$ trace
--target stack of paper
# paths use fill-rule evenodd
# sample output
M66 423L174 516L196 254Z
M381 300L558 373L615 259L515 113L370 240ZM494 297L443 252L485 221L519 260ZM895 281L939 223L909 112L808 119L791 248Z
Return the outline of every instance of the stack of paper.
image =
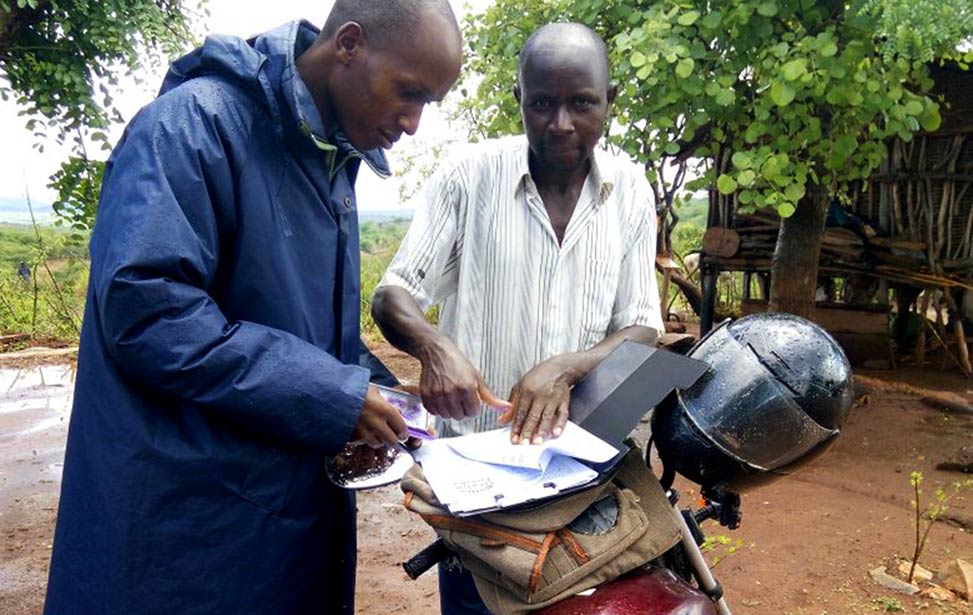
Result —
M566 489L586 484L596 479L599 473L577 460L599 463L607 462L618 454L618 450L569 421L560 438L550 440L541 445L510 444L509 428L472 435L427 442L414 454L438 499L454 514L472 514L489 509L507 507L553 495Z

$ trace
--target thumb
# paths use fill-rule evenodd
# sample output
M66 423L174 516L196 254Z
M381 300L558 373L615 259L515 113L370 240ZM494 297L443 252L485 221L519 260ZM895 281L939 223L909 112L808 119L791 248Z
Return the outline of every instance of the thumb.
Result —
M509 402L499 398L492 393L482 381L479 381L477 388L478 398L484 403L496 409L505 411L511 408L512 404Z

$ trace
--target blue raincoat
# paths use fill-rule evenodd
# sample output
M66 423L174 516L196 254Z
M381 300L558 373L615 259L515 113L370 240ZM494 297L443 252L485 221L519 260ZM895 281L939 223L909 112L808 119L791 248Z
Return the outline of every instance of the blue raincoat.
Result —
M322 472L322 457L338 452L349 439L361 411L371 373L360 361L382 371L359 342L360 266L354 182L362 159L383 175L388 170L381 152L357 153L336 129L327 132L293 61L318 35L310 24L294 22L250 41L216 36L172 66L159 97L139 113L112 154L105 173L97 221L91 242L91 272L45 612L51 615L352 613L356 546L354 496L331 485Z

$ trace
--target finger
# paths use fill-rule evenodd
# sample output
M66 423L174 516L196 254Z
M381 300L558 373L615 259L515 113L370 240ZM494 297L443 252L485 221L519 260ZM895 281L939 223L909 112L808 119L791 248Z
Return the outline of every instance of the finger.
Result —
M529 393L521 393L516 406L512 430L512 443L520 443L526 418L529 410L532 404L533 398Z
M409 438L408 428L403 416L395 408L390 406L390 411L385 414L385 424L390 432L395 436L395 442L402 442Z
M563 433L565 426L569 419L569 400L563 400L558 406L556 418L554 427L551 434L555 437L560 437Z
M480 381L477 387L477 394L480 401L498 410L508 410L512 406L511 403L496 396L491 392L484 382Z
M515 388L511 395L509 408L498 418L498 423L501 425L506 425L512 423L516 414L516 410L520 394L519 388ZM513 435L513 430L511 430L511 435Z
M448 404L444 403L442 393L430 391L423 394L422 398L423 404L431 414L445 418L452 418Z
M550 435L554 425L558 409L557 402L548 402L544 406L533 443L538 444L542 443Z
M480 411L480 398L477 394L476 389L463 389L461 393L462 407L464 415L464 418L471 418L477 416Z
M532 403L525 417L523 427L520 434L521 442L532 443L536 443L537 428L543 415L544 407L536 398Z

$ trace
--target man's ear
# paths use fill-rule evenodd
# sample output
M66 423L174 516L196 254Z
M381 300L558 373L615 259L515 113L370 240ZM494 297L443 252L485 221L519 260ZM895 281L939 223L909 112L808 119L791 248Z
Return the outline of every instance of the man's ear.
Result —
M617 95L618 91L618 86L615 84L611 84L608 89L607 94L607 105L610 106L612 105Z
M356 22L347 22L340 27L335 36L335 48L339 61L343 64L347 65L360 53L365 43L365 36L362 27Z
M512 89L512 92L518 104L518 106L521 102L521 90L519 84L515 84Z

